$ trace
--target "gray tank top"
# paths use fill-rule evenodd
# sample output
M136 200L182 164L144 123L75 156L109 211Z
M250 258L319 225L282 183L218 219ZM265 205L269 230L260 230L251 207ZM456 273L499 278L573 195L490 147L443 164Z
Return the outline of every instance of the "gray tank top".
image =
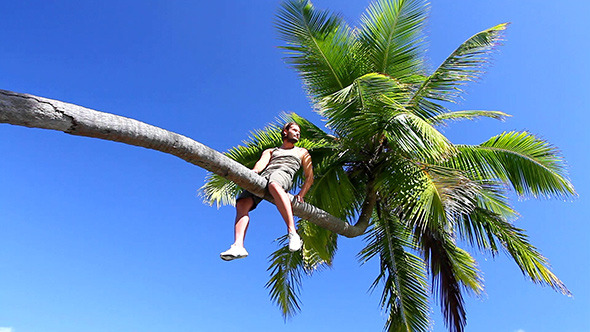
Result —
M297 148L288 149L274 148L269 163L263 173L271 173L275 171L283 171L289 173L292 177L301 166L301 160L297 152Z
M260 175L265 177L272 181L277 182L286 190L291 187L294 175L301 166L301 160L297 152L298 148L287 149L275 148L272 152L271 158L268 165Z

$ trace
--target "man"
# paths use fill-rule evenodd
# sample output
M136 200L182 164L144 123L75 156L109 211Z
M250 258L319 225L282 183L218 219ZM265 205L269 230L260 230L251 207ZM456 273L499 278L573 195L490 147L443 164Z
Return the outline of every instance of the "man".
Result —
M284 143L279 147L265 150L252 170L268 180L267 189L274 199L276 205L287 226L289 241L289 250L293 252L301 249L303 243L295 228L291 203L287 194L293 183L293 177L298 168L303 167L305 181L300 191L295 197L297 201L301 202L313 183L313 172L310 154L307 150L294 145L300 139L300 128L295 122L289 122L282 127L281 135ZM225 261L247 257L248 253L244 247L244 240L249 222L249 211L255 209L262 199L247 191L243 191L236 199L236 216L234 230L234 242L228 250L219 255Z

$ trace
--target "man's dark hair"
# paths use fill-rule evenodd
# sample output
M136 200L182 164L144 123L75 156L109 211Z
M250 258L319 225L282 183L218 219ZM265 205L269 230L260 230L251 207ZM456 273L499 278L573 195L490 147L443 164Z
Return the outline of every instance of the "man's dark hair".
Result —
M301 127L295 122L287 122L283 127L281 131L281 136L283 140L287 137L286 134L286 132L294 125L298 125L296 126Z

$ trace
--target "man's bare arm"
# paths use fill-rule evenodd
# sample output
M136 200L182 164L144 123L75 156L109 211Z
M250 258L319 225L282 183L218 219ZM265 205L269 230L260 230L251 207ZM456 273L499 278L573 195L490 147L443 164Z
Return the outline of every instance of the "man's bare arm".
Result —
M257 162L252 170L253 171L259 174L264 170L270 161L271 156L272 152L272 149L266 149L262 154L260 158Z
M305 181L299 193L295 197L299 202L303 202L304 197L311 187L313 183L313 169L311 157L308 151L306 149L301 159L302 160L302 164L305 180Z

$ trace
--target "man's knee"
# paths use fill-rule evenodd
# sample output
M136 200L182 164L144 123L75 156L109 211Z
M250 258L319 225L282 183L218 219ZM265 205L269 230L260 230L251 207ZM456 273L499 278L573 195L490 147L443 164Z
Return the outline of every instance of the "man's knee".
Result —
M274 192L283 192L285 191L280 185L275 182L270 182L268 186L269 187L269 191Z
M243 198L237 201L236 204L236 209L238 213L247 214L250 210L252 207L254 203L253 198L249 197L245 198Z

